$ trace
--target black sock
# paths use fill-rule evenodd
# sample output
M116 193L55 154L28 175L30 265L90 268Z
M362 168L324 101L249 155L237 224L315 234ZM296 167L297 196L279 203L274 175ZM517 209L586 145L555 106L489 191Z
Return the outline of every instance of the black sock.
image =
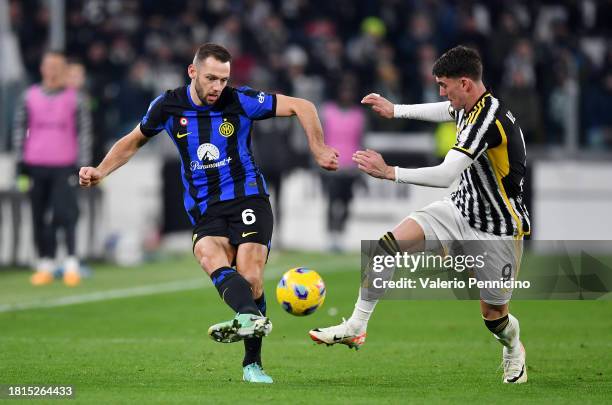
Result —
M252 338L244 340L245 354L243 361L243 367L247 365L251 364L255 362L262 366L261 357L262 338ZM265 296L262 292L262 295L258 298L254 300L262 315L266 316L266 305Z
M392 232L388 232L380 238L378 243L379 247L383 249L388 255L394 256L396 253L401 251L400 247Z
M221 297L234 311L238 313L255 314L259 315L259 310L252 296L252 291L249 282L240 275L235 269L228 267L223 267L214 271L210 276Z
M509 322L508 314L504 316L495 320L490 320L484 319L485 324L490 331L494 334L496 335L498 334L505 329Z

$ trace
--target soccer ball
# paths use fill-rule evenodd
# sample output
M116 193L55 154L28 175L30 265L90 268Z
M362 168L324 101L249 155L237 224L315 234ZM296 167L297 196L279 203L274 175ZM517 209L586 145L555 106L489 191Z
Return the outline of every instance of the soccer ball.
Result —
M281 278L277 286L276 292L277 300L284 310L293 315L300 316L309 315L322 305L325 299L326 291L324 282L317 272L303 267L299 267L288 270Z

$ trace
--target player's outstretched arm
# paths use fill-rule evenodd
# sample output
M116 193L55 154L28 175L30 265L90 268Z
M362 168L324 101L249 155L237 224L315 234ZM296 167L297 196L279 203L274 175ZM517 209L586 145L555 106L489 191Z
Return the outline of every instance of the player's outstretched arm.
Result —
M311 152L317 163L322 169L333 171L338 169L338 158L339 154L336 149L325 144L324 140L322 127L314 104L308 100L277 94L276 116L288 116L297 115L298 118L306 134Z
M81 167L79 174L79 184L84 187L91 187L97 185L107 176L115 170L125 164L137 151L141 147L149 140L141 131L139 125L136 128L116 142L99 165L96 167Z
M372 110L384 118L404 118L434 122L445 122L455 120L451 114L451 107L449 101L432 103L406 105L402 104L394 104L385 98L376 93L370 93L363 98L360 103L371 106Z
M447 154L444 161L439 166L411 169L388 166L379 152L368 149L364 151L358 151L354 153L353 160L358 164L358 168L369 175L373 177L390 180L397 182L433 187L445 188L450 186L453 182L473 161L472 159L463 153L451 149Z

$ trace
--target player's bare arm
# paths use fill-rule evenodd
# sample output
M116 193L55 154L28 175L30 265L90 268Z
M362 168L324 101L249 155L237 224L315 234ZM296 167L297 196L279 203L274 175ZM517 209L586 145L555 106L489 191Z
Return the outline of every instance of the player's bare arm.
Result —
M459 176L473 161L471 158L460 152L454 150L450 150L441 164L437 166L411 169L390 166L386 164L381 154L373 150L368 149L364 151L358 151L354 153L353 160L357 163L360 170L373 177L390 180L401 183L406 183L431 187L445 188L450 186Z
M82 167L79 172L79 184L83 187L93 187L100 183L105 177L129 161L132 156L137 152L140 147L147 143L148 139L141 131L138 125L134 130L117 141L109 151L101 163L96 167Z
M286 117L287 116L297 115L298 118L306 134L311 152L317 163L322 169L333 171L338 169L338 158L339 154L337 150L325 144L323 134L322 126L315 107L310 101L303 99L277 94L276 116Z

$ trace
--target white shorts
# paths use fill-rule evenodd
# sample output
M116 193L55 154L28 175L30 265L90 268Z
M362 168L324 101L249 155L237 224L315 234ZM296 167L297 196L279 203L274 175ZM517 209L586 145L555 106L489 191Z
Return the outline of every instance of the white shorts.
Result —
M482 244L466 244L466 246L480 245L480 250L486 247L487 254L484 267L473 269L475 278L480 281L491 281L511 278L516 280L522 256L522 240L518 240L512 236L499 236L481 231L470 226L467 220L463 217L458 209L450 199L447 198L441 201L437 201L407 216L419 224L423 230L427 241L438 241L444 252L452 254L454 250L453 241L482 241ZM512 288L480 288L480 296L483 301L492 305L502 305L507 303L512 295Z

